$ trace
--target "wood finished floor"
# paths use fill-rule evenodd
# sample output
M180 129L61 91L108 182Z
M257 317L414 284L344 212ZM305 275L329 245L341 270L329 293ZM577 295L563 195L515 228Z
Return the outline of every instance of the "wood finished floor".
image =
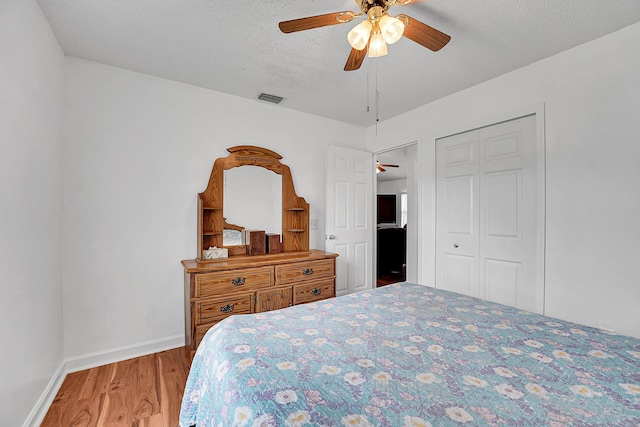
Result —
M403 282L407 279L403 271L399 273L394 274L392 273L388 274L377 277L377 281L376 286L379 287L394 283Z
M178 427L179 410L188 372L188 366L184 347L175 349L68 374L42 422L41 427L86 427L118 426L135 427Z

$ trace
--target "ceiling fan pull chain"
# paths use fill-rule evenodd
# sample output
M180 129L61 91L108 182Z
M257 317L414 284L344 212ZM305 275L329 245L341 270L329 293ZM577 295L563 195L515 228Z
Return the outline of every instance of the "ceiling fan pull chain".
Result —
M370 94L369 75L369 68L367 65L366 90L366 112L370 112Z
M376 96L375 100L376 126L380 120L379 117L379 109L380 93L378 90L378 67L376 62L376 66L375 87L375 92ZM376 130L377 132L377 127Z

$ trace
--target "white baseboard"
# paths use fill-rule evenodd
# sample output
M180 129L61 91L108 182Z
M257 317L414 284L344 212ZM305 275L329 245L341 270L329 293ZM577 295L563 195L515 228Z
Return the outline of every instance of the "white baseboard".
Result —
M76 356L65 359L65 373L75 372L125 360L171 349L184 346L184 334L173 336L132 345L120 347L103 351Z
M60 364L43 392L26 419L22 426L25 427L39 426L56 396L61 386L66 375L64 369L65 363L63 360Z
M76 356L69 358L63 360L27 418L23 424L23 427L35 427L40 425L59 390L67 374L129 359L184 346L184 334L173 336L132 345L120 347L103 351Z

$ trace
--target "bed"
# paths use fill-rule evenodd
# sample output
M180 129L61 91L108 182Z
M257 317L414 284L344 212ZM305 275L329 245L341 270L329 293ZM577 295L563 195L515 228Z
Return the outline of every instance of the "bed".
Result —
M180 416L180 426L468 426L640 426L640 341L461 295L410 283L401 283L337 298L271 312L230 317L210 329L194 356L183 399Z

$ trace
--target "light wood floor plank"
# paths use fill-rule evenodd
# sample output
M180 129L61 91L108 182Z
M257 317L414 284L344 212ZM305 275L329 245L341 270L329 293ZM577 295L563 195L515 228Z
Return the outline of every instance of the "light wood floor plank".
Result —
M161 374L159 375L160 381L160 392L161 400L166 410L162 412L164 424L167 426L173 426L174 421L169 414L179 414L183 392L188 374L188 368L186 363L184 354L171 353L159 354L159 363Z
M57 395L42 422L41 427L112 427L176 427L178 423L179 410L188 372L188 362L186 358L185 347L175 349L69 374L65 379Z

